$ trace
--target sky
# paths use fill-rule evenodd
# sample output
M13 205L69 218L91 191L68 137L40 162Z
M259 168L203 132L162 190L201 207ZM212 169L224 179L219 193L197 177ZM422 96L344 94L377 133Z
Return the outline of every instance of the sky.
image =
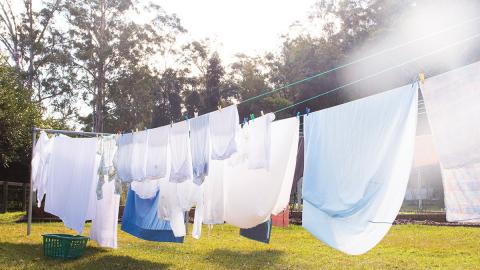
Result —
M313 0L298 0L294 1L284 0L247 0L239 1L217 0L153 0L153 2L161 6L169 13L176 13L183 25L189 32L191 38L197 40L207 38L211 39L218 47L218 51L224 62L232 62L236 53L244 53L250 55L262 54L268 51L276 51L281 44L281 35L287 32L290 25L296 21L306 19L310 8L317 1Z

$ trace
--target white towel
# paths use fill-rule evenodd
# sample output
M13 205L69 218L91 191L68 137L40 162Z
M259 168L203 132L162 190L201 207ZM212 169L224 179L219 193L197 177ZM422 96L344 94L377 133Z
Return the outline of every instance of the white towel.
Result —
M271 144L271 135L270 128L273 120L275 119L275 115L272 113L270 113L250 121L243 127L246 131L248 138L247 150L248 160L248 169L260 169L262 168L269 169L270 158L271 150L270 148Z
M209 172L210 146L209 116L210 115L206 114L189 120L190 128L190 134L191 148L194 182L197 184L201 184Z
M170 138L169 142L171 151L170 150L171 162L171 168L169 180L172 182L180 183L190 179L190 182L193 178L192 159L190 147L189 126L186 120L182 122L177 123L172 126L170 130Z
M165 177L167 169L167 149L169 138L169 126L164 126L159 128L149 129L148 132L148 147L146 163L146 177L149 179L156 179Z
M236 105L233 105L217 111L215 111L209 114L209 119L211 139L211 158L214 160L223 160L228 158L237 151L237 141L236 143L239 121L238 111Z

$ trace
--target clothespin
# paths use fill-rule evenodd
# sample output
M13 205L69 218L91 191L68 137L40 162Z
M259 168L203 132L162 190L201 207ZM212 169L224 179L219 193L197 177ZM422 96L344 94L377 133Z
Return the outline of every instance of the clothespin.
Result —
M248 122L248 117L244 117L243 120L243 125L245 126Z
M195 118L198 117L198 112L194 112L194 116Z
M188 113L186 113L185 112L184 117L187 122L189 118L188 117Z
M136 128L136 132L138 132L138 128Z
M133 136L134 131L133 128L131 131L131 132Z
M264 113L262 109L261 111L261 115L264 116Z
M222 108L219 104L217 107L219 111L222 111Z
M170 124L170 127L174 126L173 125L173 119Z
M299 111L296 113L296 117L299 118L300 118L300 112Z
M422 85L424 83L425 79L425 75L422 71L420 74L419 72L418 79L419 77L419 81Z
M252 120L252 122L255 118L255 116L252 112L252 114L250 114L250 120Z
M309 107L306 107L305 110L305 114L308 116L311 110Z

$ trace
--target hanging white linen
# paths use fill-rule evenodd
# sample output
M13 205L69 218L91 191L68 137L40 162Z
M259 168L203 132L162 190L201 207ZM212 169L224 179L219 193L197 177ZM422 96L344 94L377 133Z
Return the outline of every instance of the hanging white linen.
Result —
M237 133L239 126L239 118L238 111L236 105L232 105L230 106L213 112L209 114L209 120L211 140L211 159L216 160L223 160L228 158L237 151Z
M172 125L170 129L169 147L170 151L171 163L169 181L179 183L189 180L192 181L193 177L192 159L190 147L189 128L187 121L183 121Z
M190 136L191 148L193 171L194 183L201 184L204 180L205 176L207 176L209 172L210 148L209 116L210 115L206 114L194 118L189 120L190 128Z
M210 160L210 170L209 174L205 179L202 190L203 194L203 201L202 199L203 207L203 223L210 225L219 224L223 224L225 219L224 216L224 165L223 165L225 161Z
M31 163L31 169L32 185L33 189L36 193L37 201L37 206L41 208L41 203L46 191L46 188L48 173L50 156L53 144L54 138L49 139L47 134L42 130L38 139L35 145Z
M251 228L266 221L270 216L276 205L284 182L289 181L293 176L295 167L299 134L298 129L299 123L297 118L293 117L288 119L274 122L271 126L271 157L269 166L270 170L262 169L250 170L246 152L239 152L226 162L224 169L225 213L225 222L241 228ZM246 145L248 138L244 135L245 129L240 131L241 140L239 149L247 149L241 145Z
M156 179L165 177L167 169L167 149L169 137L169 126L160 127L148 130L148 144L147 149L146 168L146 177L149 179Z
M307 230L324 243L347 254L356 255L365 253L379 243L391 226L402 204L406 189L413 159L418 103L417 87L409 85L386 92L313 113L305 117L305 158L303 188L303 207L302 224Z
M120 197L120 194L115 194L115 182L106 180L102 187L102 199L96 201L95 213L89 235L91 239L96 241L100 247L117 248L117 235L118 221ZM104 175L99 177L105 177Z
M132 169L131 162L132 164L133 146L133 133L128 133L126 134L122 134L118 136L117 140L117 144L118 148L114 157L113 163L117 173L118 178L123 182L130 182L133 180Z
M259 169L264 168L268 169L269 164L270 160L271 132L271 125L276 116L272 113L270 113L250 121L243 127L245 130L248 137L247 149L248 161L248 169Z
M131 162L130 167L131 165L132 181L142 181L146 180L146 165L147 155L148 147L147 149L148 143L147 136L148 134L146 130L145 131L135 132L133 133L132 142L132 151Z
M100 164L98 168L98 173L99 177L96 190L96 196L98 200L103 199L103 191L102 187L105 183L111 181L115 182L118 181L115 168L113 162L114 157L117 150L116 140L115 136L111 135L113 136L108 136L102 137L100 141L100 145L97 153L101 156ZM116 193L119 194L119 192L117 187ZM114 185L118 187L118 183Z
M480 222L480 104L480 62L427 79L422 88L427 114L431 128L435 146L440 160L445 197L447 220L454 222Z
M97 178L98 166L100 159L97 153L98 142L97 138L72 138L64 136L57 136L53 145L50 163L51 161L47 185L47 193L45 205L45 211L55 215L62 219L65 225L81 234L83 230L84 223L90 214L88 213L91 206L92 196L95 196L95 191Z

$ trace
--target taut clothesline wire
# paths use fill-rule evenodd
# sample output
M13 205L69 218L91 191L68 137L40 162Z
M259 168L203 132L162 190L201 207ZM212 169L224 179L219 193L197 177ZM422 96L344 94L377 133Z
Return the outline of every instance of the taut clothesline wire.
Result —
M442 51L458 45L476 38L480 37L480 32L474 35L462 40L455 42L451 44L432 51L428 53L411 59L394 66L372 74L362 78L346 84L340 86L327 91L309 98L300 101L290 105L286 106L273 112L277 113L288 109L320 97L331 93L360 82L370 79L382 74L400 67L414 62L426 57L433 55Z
M304 78L290 83L288 83L279 87L244 100L237 104L246 103L262 97L276 92L287 88L322 76L330 73L369 59L380 55L412 44L416 42L430 38L435 36L449 31L464 25L475 21L480 20L480 17L475 17L475 18L468 20L462 22L443 29L439 31L414 39L402 44L388 48L367 56L358 59L353 61L333 68L310 76Z

